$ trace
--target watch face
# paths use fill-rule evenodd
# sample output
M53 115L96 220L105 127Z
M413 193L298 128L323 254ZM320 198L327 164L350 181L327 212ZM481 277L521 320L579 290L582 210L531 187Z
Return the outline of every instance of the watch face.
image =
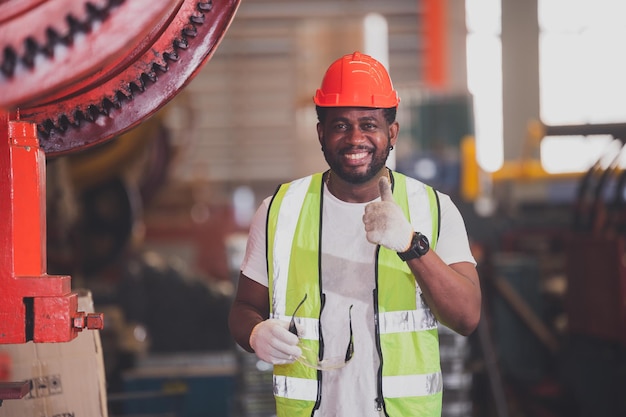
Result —
M429 242L427 237L416 231L412 239L411 247L407 251L402 253L398 253L398 255L402 260L406 261L411 259L418 258L427 253L429 249Z
M417 249L421 256L428 252L429 246L429 242L426 236L421 234L419 234L417 241Z

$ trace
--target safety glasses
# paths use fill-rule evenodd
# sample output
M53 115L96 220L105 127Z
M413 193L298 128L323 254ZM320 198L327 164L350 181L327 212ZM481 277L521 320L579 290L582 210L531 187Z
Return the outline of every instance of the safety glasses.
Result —
M354 354L353 332L352 328L351 315L352 304L349 309L349 324L350 334L348 346L344 357L337 357L320 359L317 353L312 349L304 344L300 341L299 346L303 354L295 360L308 367L323 371L339 369L344 367L352 358ZM300 307L303 305L307 297L306 293L303 298L297 306L294 311L288 328L290 332L299 337L295 321L295 316Z

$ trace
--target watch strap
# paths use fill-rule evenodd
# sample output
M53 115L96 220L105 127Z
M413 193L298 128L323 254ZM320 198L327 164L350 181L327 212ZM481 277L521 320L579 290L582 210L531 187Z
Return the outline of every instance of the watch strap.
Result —
M398 256L404 261L419 258L427 253L429 249L429 242L426 236L419 232L415 232L412 238L410 246L408 250L404 252L398 252Z

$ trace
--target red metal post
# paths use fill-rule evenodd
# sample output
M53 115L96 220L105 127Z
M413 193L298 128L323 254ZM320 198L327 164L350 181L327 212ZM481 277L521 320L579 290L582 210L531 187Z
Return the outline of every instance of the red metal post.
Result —
M424 75L424 81L427 86L435 90L445 88L448 82L447 55L448 51L446 33L446 25L447 13L445 0L424 0L423 7L424 42L425 46L424 57L425 64Z
M35 123L10 120L9 114L0 111L0 218L4 219L0 223L0 344L33 342L63 342L72 340L83 327L75 325L75 318L81 318L85 314L77 312L77 294L71 292L71 278L67 276L49 276L46 272L45 155L39 146ZM98 320L90 320L101 327L102 315L94 314Z

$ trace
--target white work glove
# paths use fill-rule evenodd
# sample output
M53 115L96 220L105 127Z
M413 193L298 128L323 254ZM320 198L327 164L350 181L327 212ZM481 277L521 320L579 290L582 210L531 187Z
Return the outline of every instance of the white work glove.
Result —
M301 350L297 345L299 341L298 337L288 330L289 323L276 319L268 319L257 324L252 330L249 341L257 356L264 361L275 365L288 364L292 363L302 354Z
M381 201L373 202L366 205L363 217L367 240L371 243L381 245L397 252L404 252L409 249L413 237L414 231L399 205L394 200L390 184L387 177L381 177L379 181L379 185Z

